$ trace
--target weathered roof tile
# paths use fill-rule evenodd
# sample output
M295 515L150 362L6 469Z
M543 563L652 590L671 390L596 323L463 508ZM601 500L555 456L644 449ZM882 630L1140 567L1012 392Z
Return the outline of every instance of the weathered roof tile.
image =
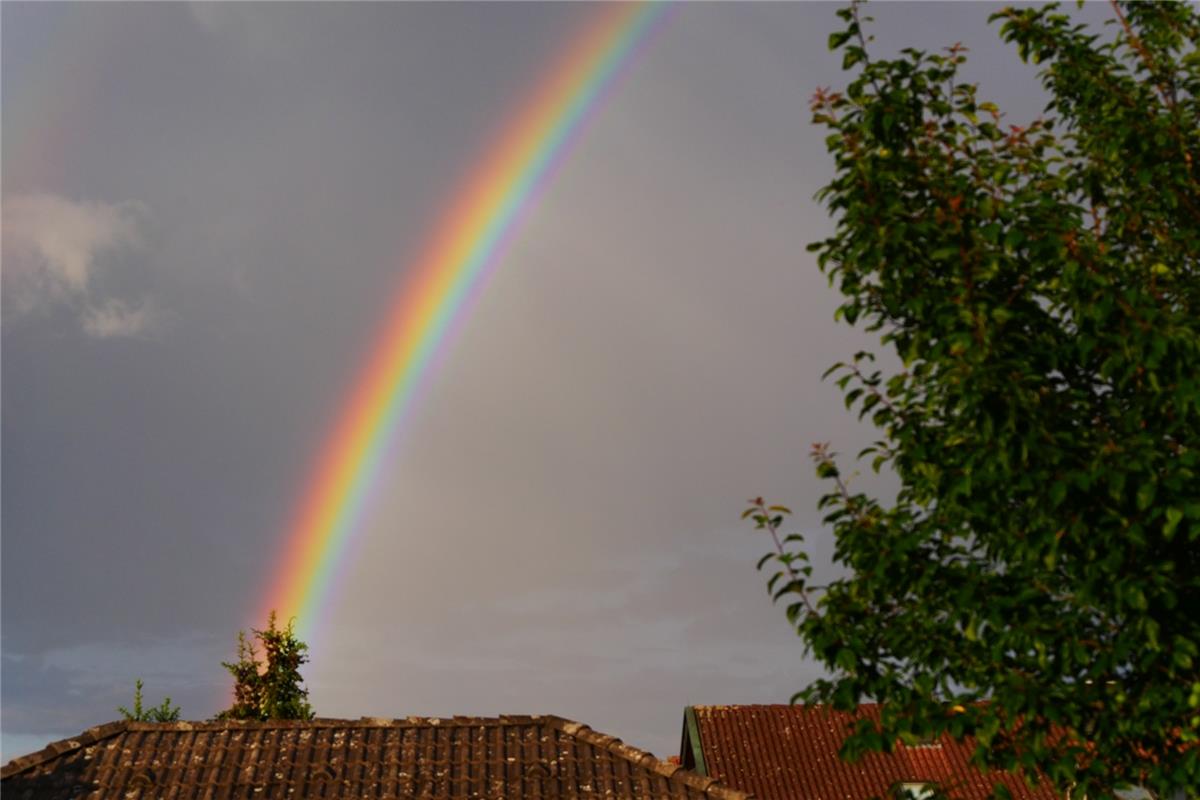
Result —
M627 798L631 800L745 800L746 795L656 759L652 755L578 723L551 716L498 718L317 720L307 722L111 723L12 761L0 771L4 797L144 800L151 798L223 800L227 798L431 798L470 800Z

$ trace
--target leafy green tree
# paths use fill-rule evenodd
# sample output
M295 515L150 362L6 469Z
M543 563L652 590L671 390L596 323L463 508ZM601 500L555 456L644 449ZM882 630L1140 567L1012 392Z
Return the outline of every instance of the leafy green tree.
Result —
M899 366L878 370L868 352L832 368L847 405L880 430L879 441L861 455L900 478L894 502L855 491L827 444L814 447L817 473L831 488L820 502L848 577L815 587L800 535L782 536L787 509L755 500L745 514L775 537L775 549L760 563L807 649L832 672L796 697L848 709L866 699L886 704L881 724L861 723L842 751L848 757L935 735L976 736L978 763L1045 777L1071 798L1110 796L1120 785L1139 784L1163 797L1200 791L1200 184L1200 21L1195 4L1113 2L1109 27L1091 30L1054 5L1003 10L992 17L1022 59L1037 64L1049 101L1042 117L1016 126L959 76L967 55L961 44L935 54L907 48L891 59L876 56L858 5L838 12L843 24L829 39L851 73L844 91L817 90L811 106L837 167L834 179L818 195L836 221L835 233L809 247L843 298L836 317L878 333Z
M160 705L148 708L143 707L143 682L140 678L135 681L135 692L133 710L120 705L117 710L125 720L132 721L167 722L174 722L180 720L180 707L171 705L171 698L166 696Z
M236 663L222 662L223 666L233 675L235 681L233 706L217 714L217 719L258 720L284 719L299 720L313 719L314 713L307 700L308 692L302 685L303 679L299 671L300 666L308 661L306 653L308 646L295 636L292 620L285 628L278 628L276 613L271 611L266 630L252 630L253 637L262 645L266 663L260 661L254 645L243 632L238 632L238 659Z

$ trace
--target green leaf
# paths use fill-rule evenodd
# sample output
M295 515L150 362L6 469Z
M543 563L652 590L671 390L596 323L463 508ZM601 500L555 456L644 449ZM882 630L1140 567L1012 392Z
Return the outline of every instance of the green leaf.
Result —
M1137 507L1139 511L1143 511L1149 508L1153 502L1156 494L1156 484L1150 480L1141 484L1138 489L1137 496Z
M849 31L838 31L830 34L828 38L828 49L831 51L835 51L845 43L849 39L851 35Z
M1165 521L1163 525L1163 534L1165 538L1169 540L1172 538L1177 527L1182 520L1184 515L1182 510L1174 507L1168 507L1165 513Z

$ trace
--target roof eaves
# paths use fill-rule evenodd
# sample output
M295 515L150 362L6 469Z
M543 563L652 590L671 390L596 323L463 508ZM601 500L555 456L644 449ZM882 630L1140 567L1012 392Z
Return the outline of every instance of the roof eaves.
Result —
M89 728L77 736L53 742L37 752L13 759L0 768L0 779L5 779L38 766L60 755L90 746L100 741L119 734L127 729L130 723L123 721L117 721Z

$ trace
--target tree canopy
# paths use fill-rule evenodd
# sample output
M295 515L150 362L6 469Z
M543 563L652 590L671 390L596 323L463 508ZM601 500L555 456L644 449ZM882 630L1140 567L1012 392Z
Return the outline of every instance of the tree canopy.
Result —
M818 195L836 221L835 233L809 247L843 298L836 317L880 334L881 346L898 356L898 368L880 369L869 352L831 368L848 406L879 429L879 441L859 456L900 478L894 501L856 491L828 444L813 447L817 473L831 487L819 503L835 537L835 559L850 575L814 587L801 534L782 535L787 509L755 500L745 514L775 535L776 548L759 563L807 647L832 673L797 696L849 708L866 699L886 704L880 727L863 722L843 749L847 757L946 732L977 737L979 763L1043 776L1071 797L1107 797L1121 785L1138 784L1166 797L1200 788L1200 195L1200 17L1192 4L1113 2L1109 26L1090 29L1055 5L1006 9L991 18L1021 59L1038 65L1049 103L1041 117L1017 125L959 75L969 55L960 44L935 54L907 48L892 59L873 54L867 19L856 4L838 13L843 25L828 40L851 74L844 90L818 89L812 101L814 122L825 127L836 176Z

